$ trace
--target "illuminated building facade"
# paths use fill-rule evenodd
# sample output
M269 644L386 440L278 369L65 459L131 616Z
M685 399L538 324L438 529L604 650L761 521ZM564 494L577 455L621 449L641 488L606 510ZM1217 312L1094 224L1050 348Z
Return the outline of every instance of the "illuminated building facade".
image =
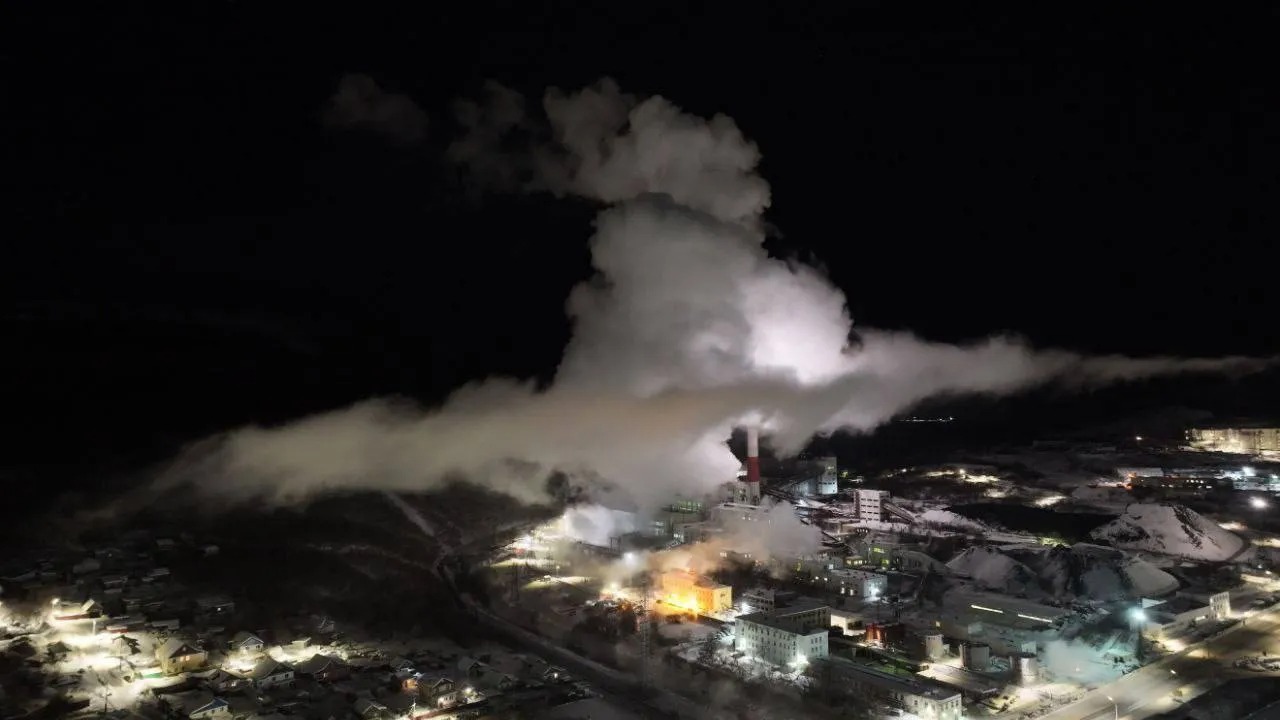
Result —
M735 620L735 649L774 665L783 666L798 666L817 658L828 657L828 633L831 623L830 608L824 605L799 605L740 616Z

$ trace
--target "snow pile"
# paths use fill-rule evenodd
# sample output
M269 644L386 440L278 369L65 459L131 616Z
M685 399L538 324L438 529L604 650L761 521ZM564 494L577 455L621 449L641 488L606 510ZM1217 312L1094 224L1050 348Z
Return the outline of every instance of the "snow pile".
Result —
M948 510L940 509L932 509L918 515L918 521L927 525L933 525L959 531L972 532L986 532L992 529L981 523Z
M987 546L980 546L967 549L946 564L952 572L972 578L980 588L1014 595L1027 596L1038 595L1038 579L1032 570L995 547Z
M1112 601L1167 594L1179 587L1176 578L1147 562L1114 549L1081 543L1070 547L1064 546L1049 547L1034 545L1008 546L981 546L968 549L946 564L953 573L968 577L981 589L1032 599L1061 601L1088 600Z
M1130 504L1119 518L1094 530L1091 534L1092 539L1107 542L1116 547L1166 554L1203 561L1223 561L1233 557L1241 550L1244 544L1242 539L1214 522L1183 506L1160 503L1156 504Z

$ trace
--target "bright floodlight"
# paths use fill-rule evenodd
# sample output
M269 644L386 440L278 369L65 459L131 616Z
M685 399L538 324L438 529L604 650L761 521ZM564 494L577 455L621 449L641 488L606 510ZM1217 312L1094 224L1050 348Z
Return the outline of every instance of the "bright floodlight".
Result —
M1146 622L1146 615L1143 609L1135 608L1129 612L1130 619L1135 622Z
M623 560L628 564L634 564L636 558L635 553L631 552L626 552L623 556Z
M1135 437L1135 441L1138 442L1142 442L1143 438L1141 435Z
M1256 475L1256 471L1253 467L1247 466L1243 466L1242 471L1243 475L1247 477L1253 477Z
M1249 500L1252 507L1260 509L1265 508L1269 505L1266 499L1259 497L1253 497Z

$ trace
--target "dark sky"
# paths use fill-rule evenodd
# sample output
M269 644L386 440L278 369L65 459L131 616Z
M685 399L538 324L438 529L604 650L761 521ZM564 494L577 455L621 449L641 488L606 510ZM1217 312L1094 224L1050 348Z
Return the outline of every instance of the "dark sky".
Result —
M549 84L575 89L608 74L636 95L663 94L695 114L727 113L760 145L774 194L772 251L820 260L848 295L856 321L955 341L1009 329L1040 343L1100 353L1280 354L1273 261L1279 157L1276 14L986 14L899 3L840 5L840 11L638 9L630 2L597 12L542 12L538 3L403 4L412 11L358 3L330 12L292 3L104 4L95 12L74 13L35 2L5 9L6 216L3 288L12 293L5 393L25 446L64 448L64 437L106 448L330 407L375 393L402 393L430 400L463 382L496 373L544 377L553 371L568 332L562 305L569 288L588 274L586 246L593 209L585 203L475 195L440 156L455 132L449 104L491 77L535 97ZM376 136L323 128L321 109L344 72L367 73L389 90L408 94L431 116L422 147L399 148ZM1262 386L1232 386L1233 399L1256 401ZM1172 404L1203 404L1211 399L1199 390Z

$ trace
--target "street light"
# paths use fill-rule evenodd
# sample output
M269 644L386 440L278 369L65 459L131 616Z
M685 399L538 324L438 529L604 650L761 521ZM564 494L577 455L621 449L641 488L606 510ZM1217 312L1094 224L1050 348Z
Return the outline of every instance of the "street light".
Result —
M1113 704L1114 712L1114 716L1115 720L1118 720L1119 716L1118 711L1118 704L1110 695L1105 698Z
M1253 508L1258 509L1262 509L1267 507L1268 503L1266 499L1259 497L1255 496L1250 498L1250 503Z

